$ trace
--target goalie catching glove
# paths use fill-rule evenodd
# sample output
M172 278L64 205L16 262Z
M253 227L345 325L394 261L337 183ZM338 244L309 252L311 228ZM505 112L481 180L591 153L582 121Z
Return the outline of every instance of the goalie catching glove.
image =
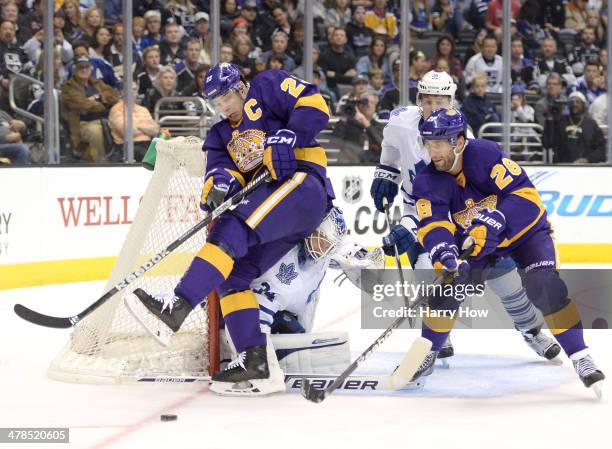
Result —
M239 178L226 169L220 169L214 168L208 175L204 184L201 199L200 208L206 212L211 212L224 202L228 198L238 192L244 185L244 181Z
M293 131L286 129L282 129L277 131L275 135L267 137L264 144L263 164L266 166L274 180L283 180L293 175L297 169L297 162L294 151L294 147L296 142L296 135Z
M506 224L505 216L498 210L485 209L476 213L469 227L465 232L464 236L466 237L462 246L464 249L469 247L473 243L474 247L469 256L480 259L494 252L502 239Z

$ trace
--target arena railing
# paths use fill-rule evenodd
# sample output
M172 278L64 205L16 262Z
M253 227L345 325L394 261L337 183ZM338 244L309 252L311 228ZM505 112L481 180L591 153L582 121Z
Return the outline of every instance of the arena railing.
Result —
M542 139L543 131L543 127L536 123L524 123L510 122L510 143L509 154L512 159L521 162L521 164L543 164L552 163L552 159L551 154L543 148ZM480 138L495 140L501 143L503 136L503 123L499 122L488 122L479 129L478 136Z
M170 131L173 136L184 136L195 135L204 138L207 132L215 121L216 117L215 112L205 100L199 97L162 97L155 105L153 118L161 127ZM178 104L182 107L179 109L163 109L170 104ZM186 104L193 104L194 107L190 108L185 107Z

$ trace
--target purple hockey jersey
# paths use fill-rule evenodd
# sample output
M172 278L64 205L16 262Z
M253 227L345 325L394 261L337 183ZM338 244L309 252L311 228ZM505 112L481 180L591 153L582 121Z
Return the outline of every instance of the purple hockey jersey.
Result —
M506 229L494 255L505 255L533 233L543 229L550 229L545 208L537 191L522 168L503 153L496 143L482 139L469 139L463 155L463 168L457 177L445 172L437 171L432 162L416 176L413 186L413 195L417 198L416 206L420 222L417 233L419 241L427 251L431 251L433 247L442 242L460 245L463 241L463 233L470 225L472 220L477 212L486 209L496 209L502 212L506 219Z
M252 82L245 100L242 119L237 124L232 124L226 119L214 125L210 130L204 142L204 149L207 153L207 173L214 169L226 169L246 181L262 166L265 135L274 135L278 129L288 129L296 133L297 139L295 147L296 158L301 166L306 166L321 176L325 181L327 161L324 149L314 140L318 133L326 127L329 119L329 110L317 86L300 79L285 71L279 70L268 70L258 75Z

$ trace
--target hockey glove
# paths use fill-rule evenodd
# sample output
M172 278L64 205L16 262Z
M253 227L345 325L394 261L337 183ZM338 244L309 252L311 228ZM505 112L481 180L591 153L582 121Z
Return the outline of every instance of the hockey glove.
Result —
M387 256L394 256L396 247L399 255L406 253L413 267L416 262L418 255L424 252L424 248L417 242L414 233L410 230L416 228L416 223L413 218L406 216L402 218L399 224L395 225L387 236L383 237L383 250Z
M200 208L206 212L211 212L224 202L228 198L238 192L242 187L242 183L233 175L224 169L213 169L209 174L204 184L201 199Z
M294 151L294 147L296 142L296 135L292 130L282 129L277 131L275 135L267 137L264 144L264 150L263 163L268 169L271 175L274 180L280 180L285 179L293 175L297 169L297 162Z
M485 209L476 213L475 217L473 218L469 228L464 233L465 240L462 246L465 248L469 247L473 238L474 247L470 255L477 259L481 259L493 253L502 239L503 233L506 227L506 223L505 216L498 210Z
M378 165L375 170L374 175L374 179L371 186L370 192L377 210L381 212L384 212L383 198L386 198L389 204L393 204L394 199L398 192L398 185L400 177L400 171L393 167L385 165Z
M469 264L465 261L458 258L459 254L457 246L446 242L442 242L434 247L430 252L431 263L438 274L447 274L451 275L451 278L465 271L469 270ZM444 281L449 282L448 278Z

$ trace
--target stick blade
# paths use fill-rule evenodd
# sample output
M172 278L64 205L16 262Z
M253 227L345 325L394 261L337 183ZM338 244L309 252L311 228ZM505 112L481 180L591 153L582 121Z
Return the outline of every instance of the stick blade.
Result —
M325 398L326 394L326 390L320 390L311 385L309 380L304 377L301 384L301 393L303 397L312 402L317 403L322 402Z
M19 317L31 323L46 327L55 328L69 328L73 326L73 322L68 318L55 317L41 314L20 304L15 304L14 311Z
M417 337L399 365L391 375L389 381L389 385L392 390L398 390L404 387L409 383L419 367L431 349L432 343L431 341L422 337Z

